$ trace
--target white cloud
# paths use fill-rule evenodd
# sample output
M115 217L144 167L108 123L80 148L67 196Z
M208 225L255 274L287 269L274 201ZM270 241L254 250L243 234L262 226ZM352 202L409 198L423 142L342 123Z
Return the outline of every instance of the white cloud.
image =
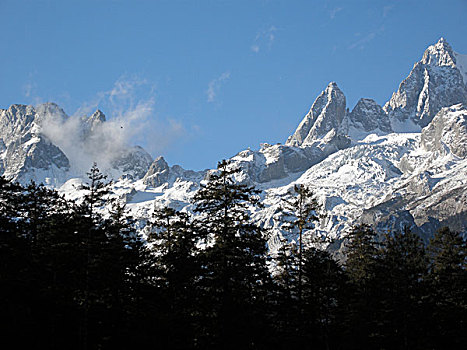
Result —
M86 103L71 116L65 120L52 116L43 123L42 133L61 149L69 159L77 175L81 175L89 169L93 162L97 162L99 167L103 170L111 167L113 162L124 154L129 148L137 143L143 144L152 155L158 155L168 146L179 139L186 132L183 124L174 119L158 117L156 111L155 86L137 77L120 77L109 91L98 93L93 101ZM106 123L96 124L90 131L85 122L82 122L99 107L106 115Z
M341 11L342 9L343 11L343 7L337 7L333 9L330 12L330 19L334 19L337 13Z
M395 5L393 4L385 6L383 8L383 18L387 17L390 12L391 12Z
M363 37L351 44L348 48L351 50L356 48L363 49L364 49L365 45L375 39L377 35L378 35L384 31L384 26L382 26L377 29L370 32Z
M208 88L206 92L207 96L207 101L210 102L214 102L215 99L223 83L229 79L230 77L230 71L229 73L228 71L223 73L218 77L210 81L208 85Z
M40 96L38 94L38 86L36 82L35 81L35 75L38 73L35 71L28 73L28 79L24 85L23 83L22 90L23 94L26 99L28 104L36 105L42 103L43 103L44 99Z
M254 42L251 46L250 48L252 52L258 53L261 49L261 48L265 46L269 49L271 48L274 42L276 37L275 34L277 32L277 28L273 25L268 28L264 30L259 31L256 35Z
M29 98L32 94L34 87L35 89L35 84L31 82L27 82L23 87L24 95Z

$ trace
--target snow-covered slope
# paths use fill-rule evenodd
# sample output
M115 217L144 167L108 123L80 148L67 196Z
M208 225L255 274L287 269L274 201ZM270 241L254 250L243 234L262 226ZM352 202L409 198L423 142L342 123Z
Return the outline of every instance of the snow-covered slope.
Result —
M313 189L324 209L325 215L313 231L308 232L340 239L359 221L378 226L381 231L398 229L406 225L428 237L440 224L449 224L455 229L467 231L467 158L465 154L465 142L467 135L464 129L448 132L446 138L438 139L432 129L444 128L432 124L419 133L393 133L382 136L372 134L350 147L337 151L304 171L287 172L282 177L262 182L254 181L251 174L254 168L260 175L265 163L257 160L264 151L244 151L231 158L234 164L242 169L237 181L253 184L262 191L264 209L254 213L254 218L280 236L281 232L280 208L283 204L283 199L293 194L294 184L305 184ZM128 183L120 187L123 192L136 194L142 200L131 200L127 203L136 216L150 215L154 206L173 205L177 208L190 210L192 198L199 186L200 178L187 179L180 176L177 180L157 183L158 187L135 185ZM467 109L460 105L441 110L432 123L443 125L465 125L467 121ZM142 193L158 192L145 202ZM279 145L267 147L278 151ZM274 235L271 242L278 242Z

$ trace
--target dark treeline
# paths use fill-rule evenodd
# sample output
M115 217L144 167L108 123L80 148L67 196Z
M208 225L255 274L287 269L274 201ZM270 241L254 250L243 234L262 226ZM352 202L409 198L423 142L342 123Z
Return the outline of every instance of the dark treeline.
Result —
M251 208L261 207L257 190L233 181L236 172L224 160L192 199L195 216L169 208L156 208L144 239L137 233L136 222L126 215L125 207L118 203L106 203L109 186L95 165L91 170L83 201L77 202L67 201L55 191L33 183L24 187L0 177L0 332L3 345L13 342L13 348L50 349L417 349L463 348L467 340L467 303L466 241L457 233L445 228L439 230L426 247L418 236L408 230L378 236L370 227L363 225L354 228L346 248L347 261L341 265L326 251L309 244L283 242L281 248L272 256L267 250L268 231L252 223ZM309 190L301 186L283 208L284 228L300 238L317 217L317 206ZM104 216L101 209L105 204L111 211Z

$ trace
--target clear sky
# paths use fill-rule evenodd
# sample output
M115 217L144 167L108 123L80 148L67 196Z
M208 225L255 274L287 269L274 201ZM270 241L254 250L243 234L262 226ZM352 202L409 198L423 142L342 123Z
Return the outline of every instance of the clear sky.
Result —
M218 160L229 157L246 148L257 149L262 142L283 143L294 130L317 96L330 81L336 81L346 96L348 108L352 108L360 97L372 98L383 105L420 58L425 48L443 36L457 52L467 54L467 0L425 1L421 0L315 1L274 0L198 1L51 0L47 1L0 0L0 108L8 108L12 103L35 104L48 101L57 103L70 115L79 115L100 108L109 118L128 118L128 126L135 129L131 141L141 144L155 157L162 154L171 165L179 164L188 169L214 168Z

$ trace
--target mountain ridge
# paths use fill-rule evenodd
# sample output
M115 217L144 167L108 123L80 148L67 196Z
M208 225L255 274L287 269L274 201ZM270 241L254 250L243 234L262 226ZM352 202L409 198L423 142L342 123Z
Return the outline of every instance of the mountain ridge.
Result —
M262 144L258 150L246 149L229 158L234 165L242 170L236 177L237 182L253 185L263 191L262 198L265 208L252 214L255 220L273 232L270 244L273 249L282 234L279 210L281 200L292 195L294 184L306 184L315 192L327 215L308 233L342 239L355 223L365 222L378 227L380 231L398 229L407 225L425 237L442 224L450 224L455 229L467 232L467 159L467 87L464 76L463 55L455 53L442 37L436 44L429 46L388 102L382 107L370 98L361 98L350 112L347 106L345 96L335 82L331 82L315 100L295 131L284 144ZM80 133L77 139L83 147L93 144L109 133L100 132L108 126L104 113L98 110L90 116L71 120L62 109L55 104L36 106L13 105L7 110L0 110L0 169L2 174L14 180L27 181L42 178L48 185L58 188L64 194L77 197L71 185L77 181L69 148L53 144L52 139L62 142L53 132L56 126L67 126L70 119ZM190 211L192 196L213 170L196 171L186 170L177 165L169 166L163 157L154 159L143 149L126 145L112 154L103 170L115 180L113 195L125 202L133 215L141 220L143 226L155 207L168 205L177 209Z

